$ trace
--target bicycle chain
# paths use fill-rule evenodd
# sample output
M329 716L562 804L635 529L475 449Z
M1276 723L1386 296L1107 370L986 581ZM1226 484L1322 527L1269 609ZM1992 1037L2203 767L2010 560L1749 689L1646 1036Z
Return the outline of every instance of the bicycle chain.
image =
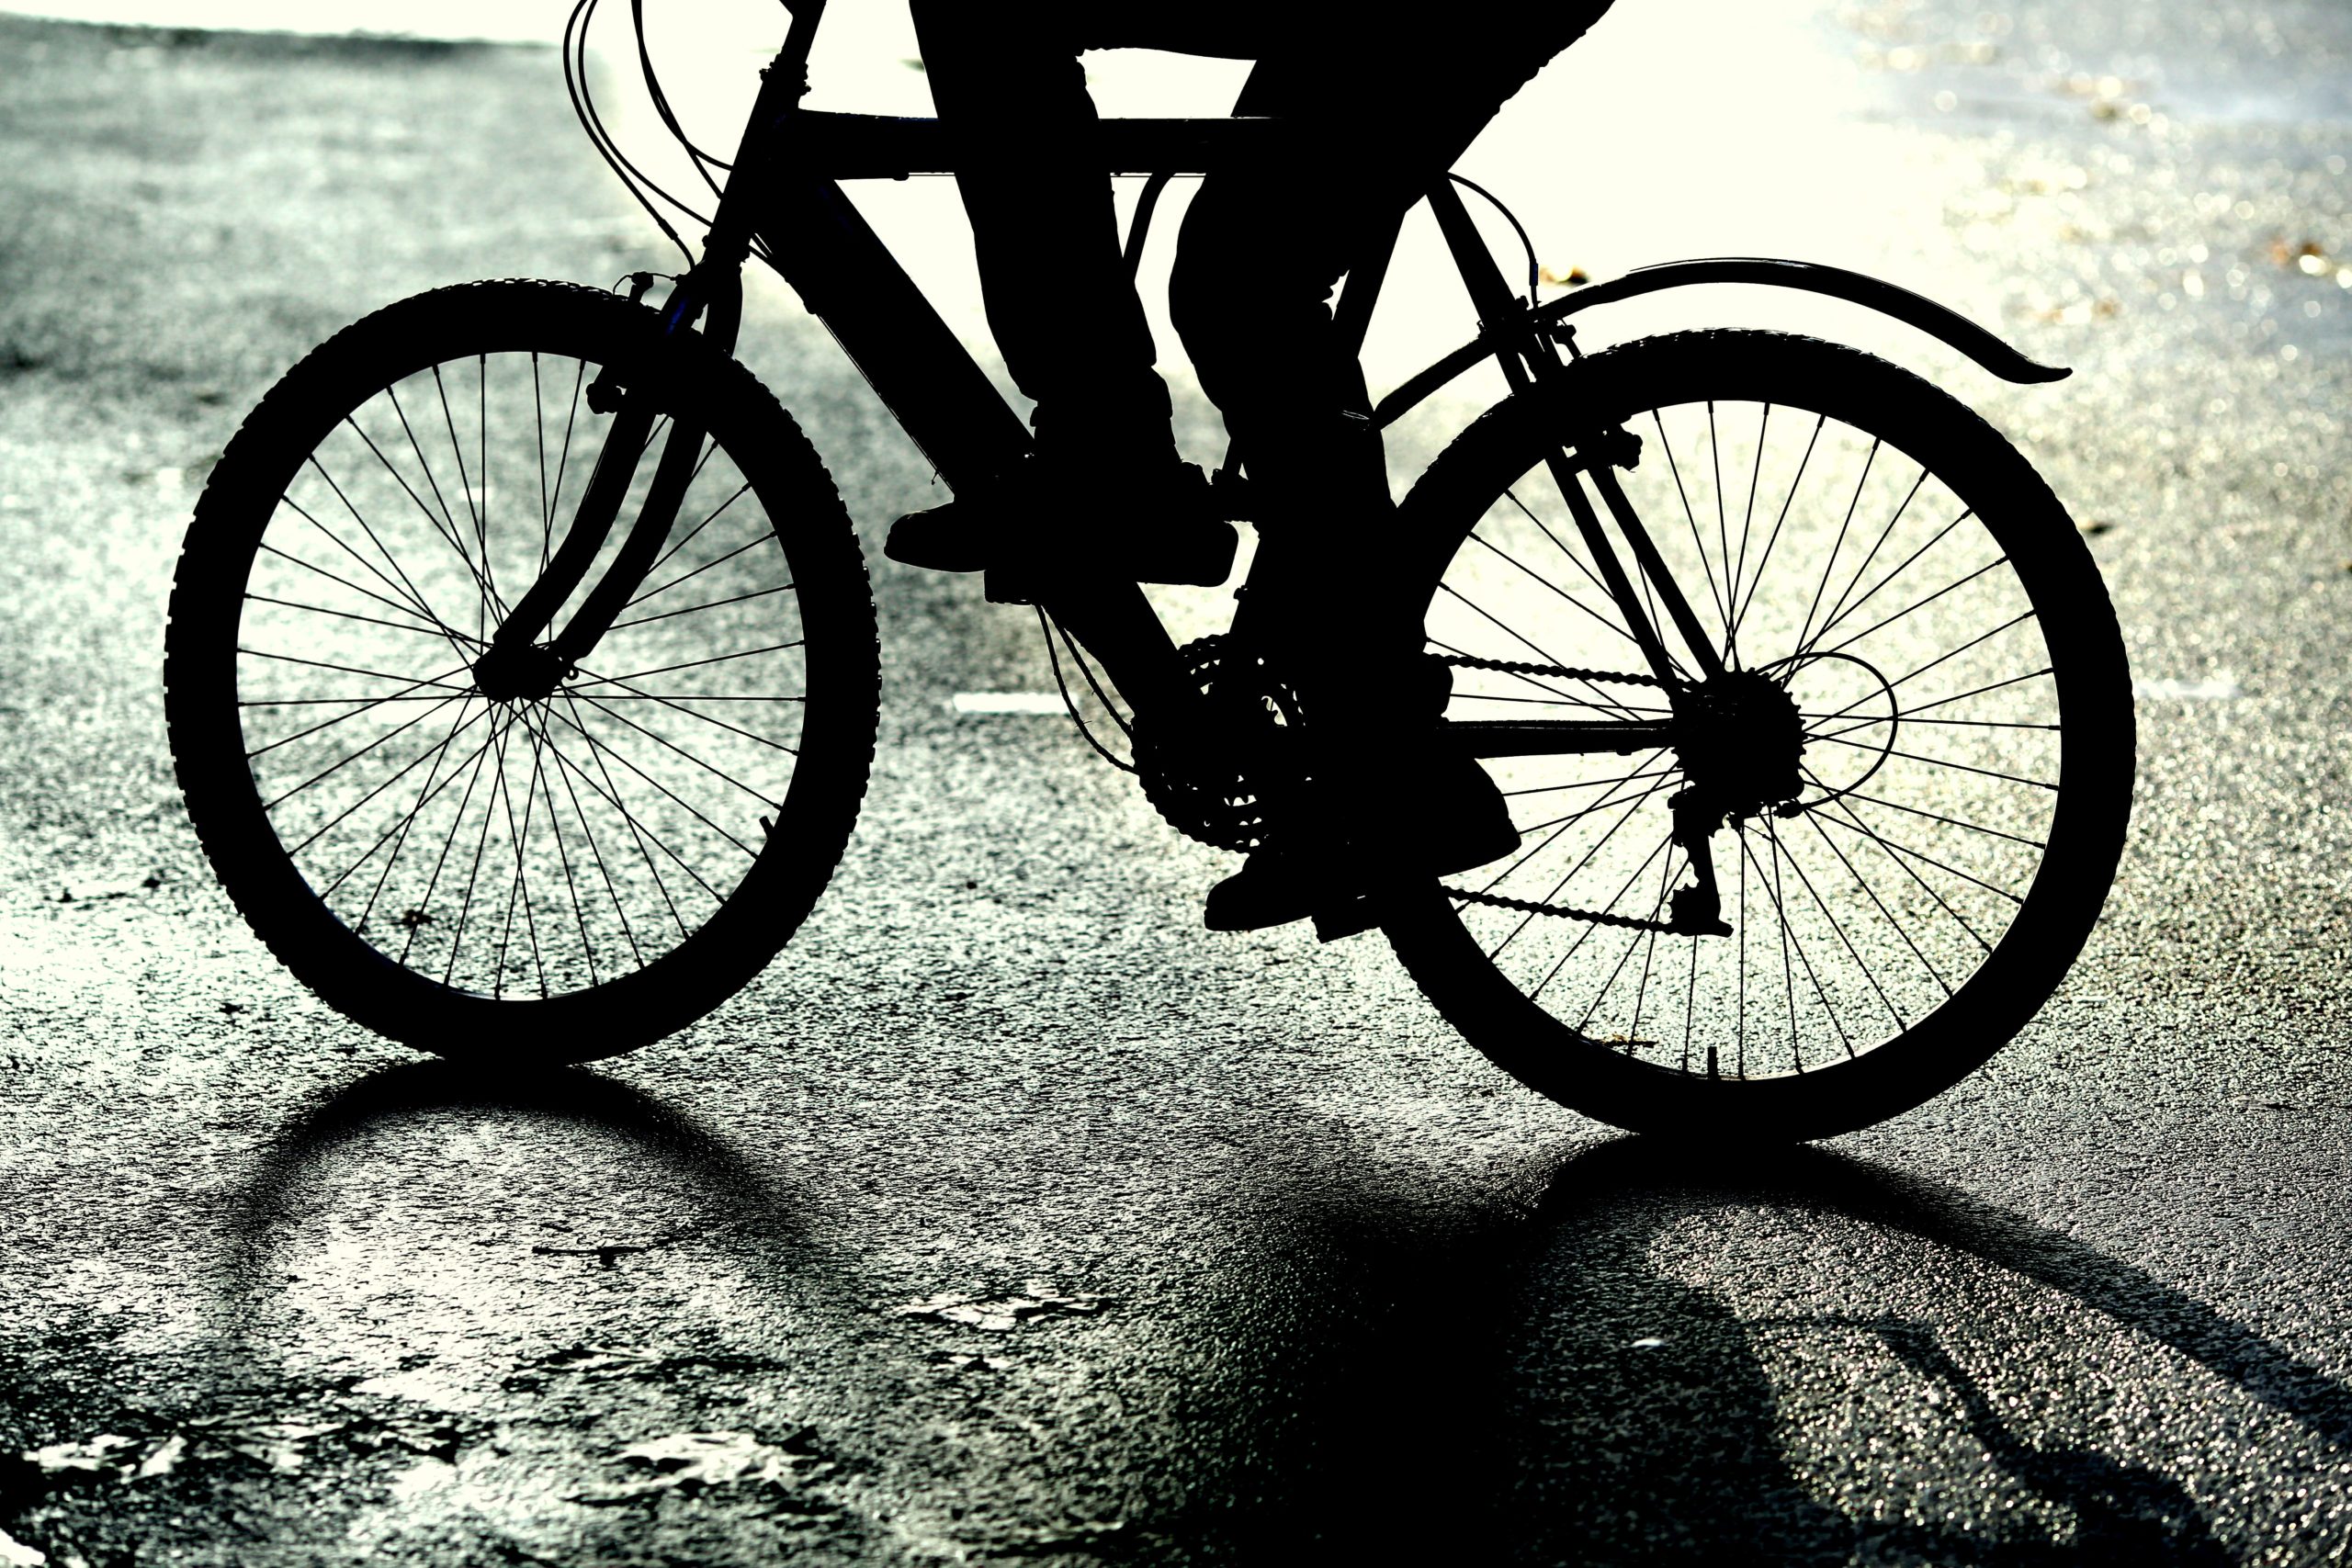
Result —
M1451 899L1541 915L1583 920L1594 924L1637 931L1673 933L1671 923L1515 898L1459 888L1441 884L1441 890Z
M1558 918L1577 919L1607 927L1671 934L1673 929L1669 923L1600 911L1548 904L1464 889L1441 884L1442 892L1453 900ZM1668 683L1654 676L1615 671L1570 668L1538 662L1494 660L1465 655L1438 656L1441 662L1451 668L1481 670L1502 673L1661 687Z
M1494 660L1464 655L1439 655L1433 657L1447 667L1490 671L1497 672L1527 675L1544 675L1563 679L1665 687L1668 683L1654 676L1616 671L1563 667L1546 663Z
M1221 812L1204 812L1201 786L1170 777L1139 757L1141 777L1147 796L1167 820L1185 833L1221 848L1248 852L1261 842L1262 822L1256 815L1256 801L1247 791L1217 799ZM1466 655L1441 655L1438 661L1451 668L1566 680L1662 687L1668 684L1655 676L1619 671L1564 667L1542 662L1497 660ZM1442 892L1454 900L1641 931L1672 932L1670 924L1608 912L1546 904L1441 885ZM1224 639L1208 636L1185 649L1196 680L1214 672Z

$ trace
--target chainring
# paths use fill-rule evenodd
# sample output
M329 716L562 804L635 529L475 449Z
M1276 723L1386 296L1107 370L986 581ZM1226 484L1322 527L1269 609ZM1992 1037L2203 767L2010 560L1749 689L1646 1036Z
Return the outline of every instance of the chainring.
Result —
M1254 654L1238 654L1231 638L1211 634L1177 649L1187 676L1204 694L1215 696L1226 718L1230 744L1210 746L1164 739L1140 714L1134 728L1134 761L1145 795L1166 820L1188 837L1222 850L1246 853L1264 844L1268 829L1261 788L1265 771L1279 764L1286 735L1301 722L1297 694Z

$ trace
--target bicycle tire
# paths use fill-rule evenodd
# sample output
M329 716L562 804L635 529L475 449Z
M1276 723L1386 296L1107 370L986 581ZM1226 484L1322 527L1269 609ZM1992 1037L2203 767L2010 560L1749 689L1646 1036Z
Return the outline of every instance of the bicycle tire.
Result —
M1644 451L1623 479L1714 642L1783 685L1804 729L1804 800L1711 835L1734 937L1686 937L1530 911L1575 908L1660 923L1668 919L1677 851L1658 829L1688 770L1675 750L1636 762L1554 757L1492 763L1523 820L1534 802L1575 801L1510 863L1402 896L1384 926L1393 948L1427 997L1471 1043L1525 1085L1627 1131L1719 1141L1804 1141L1867 1126L1922 1103L1985 1061L2052 995L2090 933L2115 874L2130 809L2135 728L2128 670L2113 609L2082 537L2030 465L1979 416L1916 376L1856 350L1779 333L1715 332L1638 341L1577 361L1553 392L1498 404L1439 457L1403 506L1433 650L1535 666L1645 670L1598 581L1519 554L1550 542L1575 557L1572 525L1546 523L1517 492L1541 491L1564 417L1600 417L1643 437ZM1463 661L1449 717L1493 714L1502 701L1627 718L1665 715L1666 694L1640 684L1498 672ZM1800 492L1847 493L1807 471L1859 453L1850 501L1799 503ZM1688 973L1679 1021L1666 990L1645 1034L1643 1000L1654 976ZM1782 561L1834 537L1820 570L1764 581ZM1876 571L1894 560L1935 569L1855 615L1894 579ZM1773 1015L1767 1025L1749 968L1760 953ZM1527 607L1498 615L1464 590ZM1867 986L1830 968L1842 949ZM1793 474L1781 499L1766 474ZM1951 581L1916 604L1901 594Z
M866 787L878 710L878 652L870 589L849 521L823 465L773 395L741 366L690 333L664 339L656 312L612 295L565 284L504 280L441 288L385 307L334 336L286 374L243 423L200 496L174 580L164 662L169 744L192 823L224 887L253 930L296 976L336 1010L384 1035L438 1054L517 1066L607 1057L682 1029L745 986L797 931L842 856ZM662 558L604 641L543 696L492 700L469 668L504 610L546 565L592 459L604 459L594 388L605 367L661 414L600 565L628 531L666 432L697 431L700 458Z

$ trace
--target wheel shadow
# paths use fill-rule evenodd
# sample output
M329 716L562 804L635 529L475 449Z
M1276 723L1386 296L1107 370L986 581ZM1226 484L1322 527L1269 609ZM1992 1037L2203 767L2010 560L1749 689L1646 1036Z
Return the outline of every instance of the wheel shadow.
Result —
M1945 1346L1935 1325L1892 1313L1760 1318L1724 1292L1676 1279L1657 1260L1662 1241L1712 1247L1727 1209L1868 1226L2051 1290L2211 1372L2319 1442L2352 1455L2352 1392L2305 1360L2139 1269L1950 1187L1854 1156L1810 1148L1715 1165L1630 1138L1577 1153L1544 1175L1535 1201L1467 1236L1384 1222L1375 1201L1321 1201L1272 1220L1284 1243L1269 1269L1320 1280L1341 1307L1292 1334L1261 1368L1296 1414L1264 1434L1259 1486L1233 1479L1241 1506L1216 1517L1195 1514L1175 1533L1221 1540L1238 1555L1392 1556L1443 1561L1665 1562L2224 1563L2236 1561L2182 1476L2118 1458L2000 1399ZM1991 1469L1978 1482L2029 1504L1992 1526L1943 1520L1931 1487L1967 1484L1903 1433L1862 1423L1807 1439L1831 1445L1827 1469L1792 1458L1781 1382L1790 1375L1792 1337L1837 1339L1928 1399L1946 1445L1972 1446ZM2055 1328L1986 1315L1997 1332L2051 1361L2071 1351ZM1204 1417L1250 1427L1268 1391L1227 1384ZM1922 1500L1909 1522L1861 1472L1906 1470ZM1784 1247L1769 1267L1814 1272L1831 1296L1842 1295L1836 1258L1789 1258ZM1987 1303L1939 1303L1938 1318L1963 1317ZM1896 1254L1895 1269L1936 1267Z
M742 1157L724 1137L692 1116L627 1085L578 1067L505 1074L443 1060L400 1064L372 1072L295 1115L259 1151L251 1174L234 1190L224 1218L223 1297L249 1302L277 1288L276 1254L301 1206L300 1195L344 1149L382 1130L454 1113L506 1114L613 1136L650 1159L713 1217L713 1235L735 1238L770 1269L782 1260L822 1269L826 1265L802 1218L803 1206Z

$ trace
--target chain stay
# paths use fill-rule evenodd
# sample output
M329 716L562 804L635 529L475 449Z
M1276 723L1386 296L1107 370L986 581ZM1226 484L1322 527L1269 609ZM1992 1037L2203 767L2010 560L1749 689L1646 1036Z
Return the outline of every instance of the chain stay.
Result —
M1440 885L1443 893L1453 900L1641 931L1673 933L1674 926L1667 922L1526 900ZM1438 656L1441 662L1451 668L1482 670L1510 674L1661 687L1667 683L1651 675L1564 667L1545 663L1495 660L1464 655Z

